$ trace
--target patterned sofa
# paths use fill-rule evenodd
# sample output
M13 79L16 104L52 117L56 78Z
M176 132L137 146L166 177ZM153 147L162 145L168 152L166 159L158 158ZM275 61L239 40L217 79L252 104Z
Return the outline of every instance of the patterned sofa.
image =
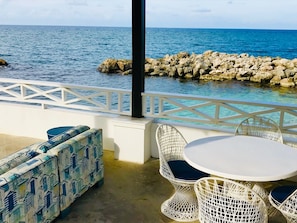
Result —
M102 129L91 129L86 126L76 126L65 132L52 138L47 141L29 146L7 157L0 160L0 222L7 223L27 223L51 222L59 216L65 216L68 212L72 203L92 186L101 186L104 181L104 170L102 140Z

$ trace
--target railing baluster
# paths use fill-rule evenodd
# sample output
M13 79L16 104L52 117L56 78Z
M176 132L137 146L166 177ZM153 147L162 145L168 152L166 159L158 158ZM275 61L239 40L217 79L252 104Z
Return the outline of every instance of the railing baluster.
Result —
M112 92L108 91L107 93L106 91L106 110L111 110L112 108Z
M152 96L150 98L149 104L149 108L145 108L146 111L148 109L149 110L149 114L152 114L150 115L154 114L155 110L155 105L154 100L155 102L155 98L156 97Z
M67 93L64 88L61 88L61 98L62 102L68 101L67 100Z
M123 110L123 103L122 105L123 101L123 94L122 93L118 93L118 102L117 106L118 108L118 112L124 111Z
M20 90L21 98L24 99L26 97L27 93L26 87L25 86L21 84L20 86Z

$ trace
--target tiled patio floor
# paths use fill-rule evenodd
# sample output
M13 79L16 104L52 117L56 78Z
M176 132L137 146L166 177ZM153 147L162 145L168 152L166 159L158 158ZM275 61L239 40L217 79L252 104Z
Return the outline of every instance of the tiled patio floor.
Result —
M143 165L114 160L113 152L109 151L104 151L105 173L105 181L103 186L99 188L92 188L81 197L71 206L69 215L62 219L60 218L56 219L55 223L145 223L163 223L176 222L163 215L160 211L160 204L172 194L173 188L168 181L161 177L158 171L159 163L159 159L151 159ZM22 138L10 138L10 136L0 134L0 148L4 148L8 154L11 148L18 150L22 148L26 145L32 144L41 140L21 137ZM285 221L281 215L269 221L273 223L284 223Z

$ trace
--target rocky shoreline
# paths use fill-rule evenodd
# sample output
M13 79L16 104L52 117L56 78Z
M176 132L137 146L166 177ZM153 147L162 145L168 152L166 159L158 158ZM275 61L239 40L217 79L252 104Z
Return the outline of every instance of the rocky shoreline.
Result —
M150 76L166 76L176 78L198 80L211 80L220 81L229 80L248 81L258 83L266 84L274 86L278 85L284 87L293 87L297 86L297 58L291 60L278 57L258 57L250 56L247 54L230 54L211 51L207 51L202 54L198 54L183 52L173 55L166 55L162 58L157 59L147 58L145 62L145 75ZM132 61L124 59L116 59L108 58L99 65L97 69L99 72L106 73L119 73L125 75L132 73Z

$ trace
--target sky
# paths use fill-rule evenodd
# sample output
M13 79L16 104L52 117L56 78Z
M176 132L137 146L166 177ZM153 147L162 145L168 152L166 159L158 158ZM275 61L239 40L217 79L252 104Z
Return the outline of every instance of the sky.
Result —
M194 0L146 0L146 27L153 27L192 28L241 28L264 29L297 29L297 0ZM0 25L51 25L84 26L101 26L124 27L131 27L132 21L132 0L0 0Z

